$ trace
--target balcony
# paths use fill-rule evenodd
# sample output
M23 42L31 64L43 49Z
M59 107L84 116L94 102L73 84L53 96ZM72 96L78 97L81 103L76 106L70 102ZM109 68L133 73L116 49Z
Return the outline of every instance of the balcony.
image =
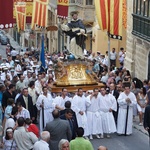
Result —
M141 38L149 42L150 42L150 18L149 18L135 14L133 14L133 29L132 34Z
M72 11L78 11L79 13L79 18L85 21L86 22L94 22L95 18L95 12L94 1L92 0L70 0L69 7L69 9L70 13Z

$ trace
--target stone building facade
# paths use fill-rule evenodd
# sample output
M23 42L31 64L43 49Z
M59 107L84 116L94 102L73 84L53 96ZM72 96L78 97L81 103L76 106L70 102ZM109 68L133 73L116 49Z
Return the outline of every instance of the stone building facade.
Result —
M150 0L127 0L127 36L126 51L125 66L129 71L130 69L132 77L136 77L142 80L146 79L150 79L150 8L149 10L150 4Z

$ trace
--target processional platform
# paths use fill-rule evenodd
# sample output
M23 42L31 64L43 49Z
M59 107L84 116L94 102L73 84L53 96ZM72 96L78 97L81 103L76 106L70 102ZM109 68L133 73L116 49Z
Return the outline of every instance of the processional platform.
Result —
M90 65L88 61L74 60L72 61L67 61L65 62L59 61L55 67L55 71L56 81L52 88L51 87L52 92L59 93L57 92L61 92L64 87L69 91L67 92L75 92L79 89L77 88L81 88L84 90L82 91L92 90L95 88L105 87L104 86L104 84L100 83L97 82L94 75L94 72L93 72L89 70L89 65Z

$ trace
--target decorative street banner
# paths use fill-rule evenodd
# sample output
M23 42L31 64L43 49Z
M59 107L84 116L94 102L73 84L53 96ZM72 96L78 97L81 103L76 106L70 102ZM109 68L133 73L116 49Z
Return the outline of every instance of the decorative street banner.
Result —
M18 31L19 33L20 30L23 31L25 30L26 20L26 5L15 5L16 14L16 18Z
M95 0L96 13L99 25L102 30L107 30L109 37L112 38L122 40L122 31L123 21L122 17L123 13L122 9L123 7L123 0Z
M13 26L13 0L0 0L0 29L8 28L12 28Z
M32 21L31 27L32 29L36 26L35 25L38 27L45 28L47 27L48 13L48 1L50 0L34 0L33 5Z
M32 16L33 6L33 0L14 0L14 6L13 17L16 22L16 16L15 5L22 5L22 4L26 5L26 23L31 23Z
M69 0L57 0L57 13L58 17L63 18L67 18L68 16L68 10L69 6L68 8L69 4Z

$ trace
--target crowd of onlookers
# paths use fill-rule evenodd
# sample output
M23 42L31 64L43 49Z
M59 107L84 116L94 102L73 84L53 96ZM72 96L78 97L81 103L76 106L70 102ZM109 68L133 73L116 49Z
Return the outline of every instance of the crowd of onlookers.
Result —
M108 70L108 52L105 56L99 52L93 54L91 51L85 52L85 61L87 61L87 73L92 75L97 81L103 83L106 87L96 88L92 90L84 91L78 88L76 93L68 93L67 89L63 88L61 93L52 93L51 89L56 82L55 69L58 61L71 61L68 52L64 51L64 53L51 54L47 52L45 54L45 60L46 66L44 70L40 66L41 64L39 58L39 51L33 48L30 50L18 52L8 44L6 50L7 58L2 58L1 54L0 56L0 119L3 129L3 134L2 143L6 150L16 150L17 148L21 150L28 150L32 149L37 150L45 149L58 150L77 150L81 149L92 150L93 148L92 143L84 138L92 140L94 135L97 138L104 138L104 133L108 139L111 133L117 132L119 135L126 134L128 135L133 133L129 129L132 124L132 120L137 115L139 115L139 126L143 125L143 115L145 108L149 103L150 94L149 87L149 83L146 79L143 82L136 78L131 77L130 71L125 69L124 64L125 52L122 47L118 55L115 51L114 47L110 53L110 67ZM133 112L127 117L130 117L129 126L125 126L125 121L121 119L126 117L124 110L126 111L129 104L129 111ZM124 122L124 128L128 128L127 130L120 128L120 123ZM117 58L119 59L120 65L117 69L116 65ZM98 150L106 150L106 147L100 146ZM135 94L130 97L126 97L126 95L130 95L131 92Z

